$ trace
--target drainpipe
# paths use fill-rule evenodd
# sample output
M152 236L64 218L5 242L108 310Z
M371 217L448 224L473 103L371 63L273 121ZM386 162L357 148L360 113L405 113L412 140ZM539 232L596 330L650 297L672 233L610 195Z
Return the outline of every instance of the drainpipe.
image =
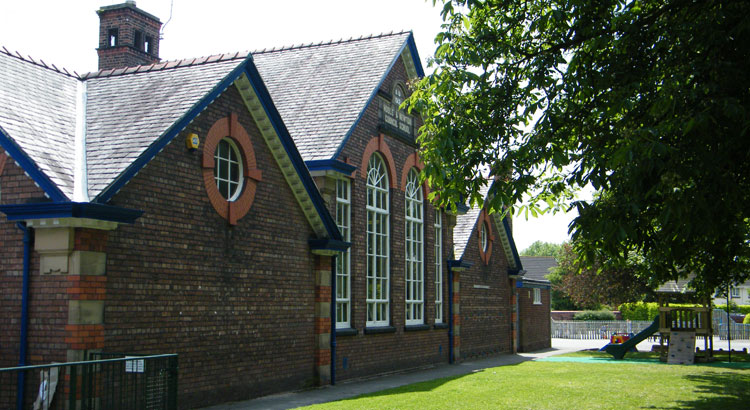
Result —
M19 366L26 366L27 346L28 302L29 292L30 260L30 231L23 223L17 223L17 227L23 232L23 244L24 248L23 255L23 270L22 293L21 326L20 333L19 362ZM25 372L19 371L17 378L17 410L24 410L25 385Z
M335 386L336 354L336 288L336 255L331 256L331 292L330 315L331 319L330 342L330 352L331 356L330 373L330 384Z
M452 269L453 265L452 261L448 261L447 267L448 279L448 318L449 328L448 332L449 340L449 364L453 364L454 362L453 345L454 340L453 328L454 330L453 315L453 271Z

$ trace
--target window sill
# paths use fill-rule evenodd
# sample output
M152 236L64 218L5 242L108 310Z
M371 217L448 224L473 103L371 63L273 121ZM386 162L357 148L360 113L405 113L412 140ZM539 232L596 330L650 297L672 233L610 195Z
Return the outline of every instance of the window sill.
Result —
M447 323L436 323L433 325L434 329L447 329L449 326L449 324Z
M544 304L540 302L538 303L534 302L533 305L535 305L540 306Z
M364 334L373 334L390 333L394 333L396 332L396 328L392 326L379 326L375 327L365 327L364 332Z
M358 329L352 328L337 328L335 333L336 333L337 338L339 336L354 336L358 334L359 333Z
M429 330L430 326L426 324L418 324L416 325L407 325L403 328L405 332L418 331Z

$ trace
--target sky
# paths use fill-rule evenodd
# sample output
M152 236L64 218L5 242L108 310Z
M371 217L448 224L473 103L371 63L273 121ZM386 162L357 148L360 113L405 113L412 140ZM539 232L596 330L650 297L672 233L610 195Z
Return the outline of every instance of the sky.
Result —
M136 0L137 7L159 18L164 24L160 50L162 61L232 52L321 42L395 31L413 31L423 66L430 73L427 62L435 49L433 39L440 30L441 20L438 8L432 6L432 0L232 0ZM95 11L100 7L125 2L116 0L70 0L66 1L38 0L4 0L0 8L0 45L13 52L82 74L97 70L98 17ZM536 240L557 243L567 240L568 223L577 215L573 213L526 219L522 216L514 218L514 235L518 251L523 250Z

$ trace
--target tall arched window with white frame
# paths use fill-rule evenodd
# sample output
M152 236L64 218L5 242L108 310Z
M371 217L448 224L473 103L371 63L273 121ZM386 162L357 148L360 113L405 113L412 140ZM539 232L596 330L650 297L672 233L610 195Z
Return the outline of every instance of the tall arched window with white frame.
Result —
M336 328L351 328L351 300L350 251L348 248L346 251L339 253L336 259ZM351 185L349 179L338 179L336 182L336 222L344 241L350 242L351 234Z
M367 242L366 246L367 262L367 270L366 301L367 307L366 326L389 326L389 294L390 290L389 275L389 183L385 163L379 154L374 153L369 160L367 174L367 199L366 203L367 223Z
M442 212L436 209L435 211L434 232L435 230L434 239L435 267L435 323L443 323L443 285L442 254Z
M405 321L406 325L424 324L424 268L423 257L424 251L423 242L423 195L419 179L419 172L413 168L409 172L405 189L405 260L406 264L405 275L405 300L406 304Z

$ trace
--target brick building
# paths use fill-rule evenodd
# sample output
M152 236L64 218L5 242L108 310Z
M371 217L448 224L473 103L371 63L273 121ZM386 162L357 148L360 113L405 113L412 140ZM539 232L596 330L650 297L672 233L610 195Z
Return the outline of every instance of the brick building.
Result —
M470 210L458 215L435 208L425 199L429 188L418 181L420 163L415 136L421 121L397 108L408 92L407 82L424 75L411 32L404 32L312 45L163 62L158 59L158 20L130 2L100 9L100 71L78 76L0 50L0 209L1 281L0 312L0 366L82 359L87 351L180 354L180 406L193 407L492 353L515 351L512 321L518 317L513 291L523 272L507 221L496 221L482 213L491 243L489 250L476 247L477 236L461 237L462 221L478 217ZM465 270L469 258L481 259Z

